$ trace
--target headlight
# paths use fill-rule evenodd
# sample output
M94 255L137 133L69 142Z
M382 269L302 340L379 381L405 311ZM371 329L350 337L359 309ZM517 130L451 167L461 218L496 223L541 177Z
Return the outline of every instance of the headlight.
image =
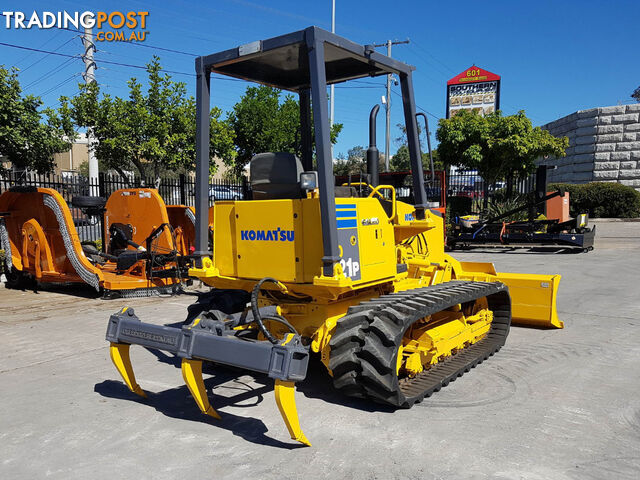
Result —
M318 181L317 180L317 172L313 171L303 172L300 175L300 188L303 190L314 190L317 186Z

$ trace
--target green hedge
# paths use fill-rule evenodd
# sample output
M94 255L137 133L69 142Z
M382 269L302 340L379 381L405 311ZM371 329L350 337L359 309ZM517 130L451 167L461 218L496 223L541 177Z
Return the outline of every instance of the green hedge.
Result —
M555 183L549 184L549 192L559 188L569 192L570 196L570 215L574 217L582 213L588 213L590 218L631 218L640 217L640 193L631 187L616 183L594 182L585 184L575 184Z

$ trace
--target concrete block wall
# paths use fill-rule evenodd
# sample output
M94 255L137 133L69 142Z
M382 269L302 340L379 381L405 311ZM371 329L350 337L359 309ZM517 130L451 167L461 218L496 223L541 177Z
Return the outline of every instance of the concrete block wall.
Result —
M558 167L548 172L549 182L584 183L595 181L618 182L635 188L640 191L640 103L634 104L594 108L579 111L542 126L554 136L566 136L570 139L566 157L547 159L543 162Z

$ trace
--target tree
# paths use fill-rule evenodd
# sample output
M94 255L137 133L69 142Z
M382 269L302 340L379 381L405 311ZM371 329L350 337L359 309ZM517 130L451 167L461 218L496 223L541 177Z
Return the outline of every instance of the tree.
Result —
M391 171L407 171L411 170L410 159L406 131L406 126L403 124L397 124L397 126L401 131L401 135L395 139L395 143L399 146L395 154L390 159L389 166ZM424 169L430 170L430 160L428 150L424 148L421 135L422 129L418 123L418 135L420 143L420 147L422 154L422 164ZM434 169L438 170L442 170L444 167L441 161L440 163L436 149L432 153L434 164Z
M152 176L157 179L164 171L191 171L195 164L195 142L196 112L194 98L186 96L186 85L182 82L174 82L168 74L163 75L159 58L155 56L147 66L148 80L147 92L143 92L142 84L135 78L128 80L129 97L125 99L104 94L100 99L100 90L96 83L80 86L80 93L71 100L74 120L79 127L92 128L95 140L91 146L97 157L108 168L114 169L124 176L124 170L135 169L143 179ZM231 161L235 154L233 147L233 132L228 124L220 119L221 110L215 107L211 111L211 154L226 162ZM212 173L216 170L215 162L210 162Z
M483 117L474 112L464 110L449 119L440 119L436 137L439 142L438 151L439 157L445 165L452 165L477 171L488 184L492 184L499 180L521 178L535 171L535 160L545 155L566 156L565 151L568 146L568 137L555 138L549 132L538 127L534 128L523 110L512 116L503 116L500 111Z
M638 102L640 102L640 85L639 87L635 89L631 96L633 98Z
M346 157L343 153L338 154L333 166L335 176L336 175L356 175L367 172L366 155L366 150L361 146L356 146L348 150Z
M290 152L301 156L300 122L299 103L292 95L288 94L282 97L281 90L267 86L247 87L245 93L239 102L235 104L229 115L228 120L234 132L237 152L236 158L226 163L238 174L242 173L244 168L255 154L265 152ZM338 135L342 128L342 124L335 123L331 131L331 142L335 144Z
M74 133L68 109L63 105L60 110L46 109L39 111L42 104L41 98L30 95L23 97L17 74L17 69L13 68L9 70L0 65L0 153L15 167L19 169L32 169L40 173L46 173L52 171L54 167L54 154L67 151L74 137Z
M89 162L85 160L86 161L84 161L78 165L77 170L80 175L85 177L89 177ZM104 171L108 170L108 167L104 165L104 163L100 160L98 160L99 167L99 171Z
M411 170L410 158L408 146L406 143L399 147L395 154L390 158L390 171L407 171ZM438 156L437 150L433 150L432 154L434 162L434 170L442 170L444 167ZM430 160L428 152L424 152L422 155L422 165L425 170L430 170Z

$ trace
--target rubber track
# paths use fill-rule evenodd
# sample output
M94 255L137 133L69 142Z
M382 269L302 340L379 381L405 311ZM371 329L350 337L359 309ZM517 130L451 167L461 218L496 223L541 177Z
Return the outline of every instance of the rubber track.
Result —
M437 285L385 295L349 308L347 314L339 320L330 342L331 349L329 366L333 374L334 386L346 395L365 398L403 408L408 408L439 390L491 356L504 345L511 324L511 301L506 285L496 282L451 281ZM493 313L493 320L489 331L483 339L424 371L411 379L398 379L396 372L397 352L405 332L415 321L456 305L476 300L486 296L489 308Z

